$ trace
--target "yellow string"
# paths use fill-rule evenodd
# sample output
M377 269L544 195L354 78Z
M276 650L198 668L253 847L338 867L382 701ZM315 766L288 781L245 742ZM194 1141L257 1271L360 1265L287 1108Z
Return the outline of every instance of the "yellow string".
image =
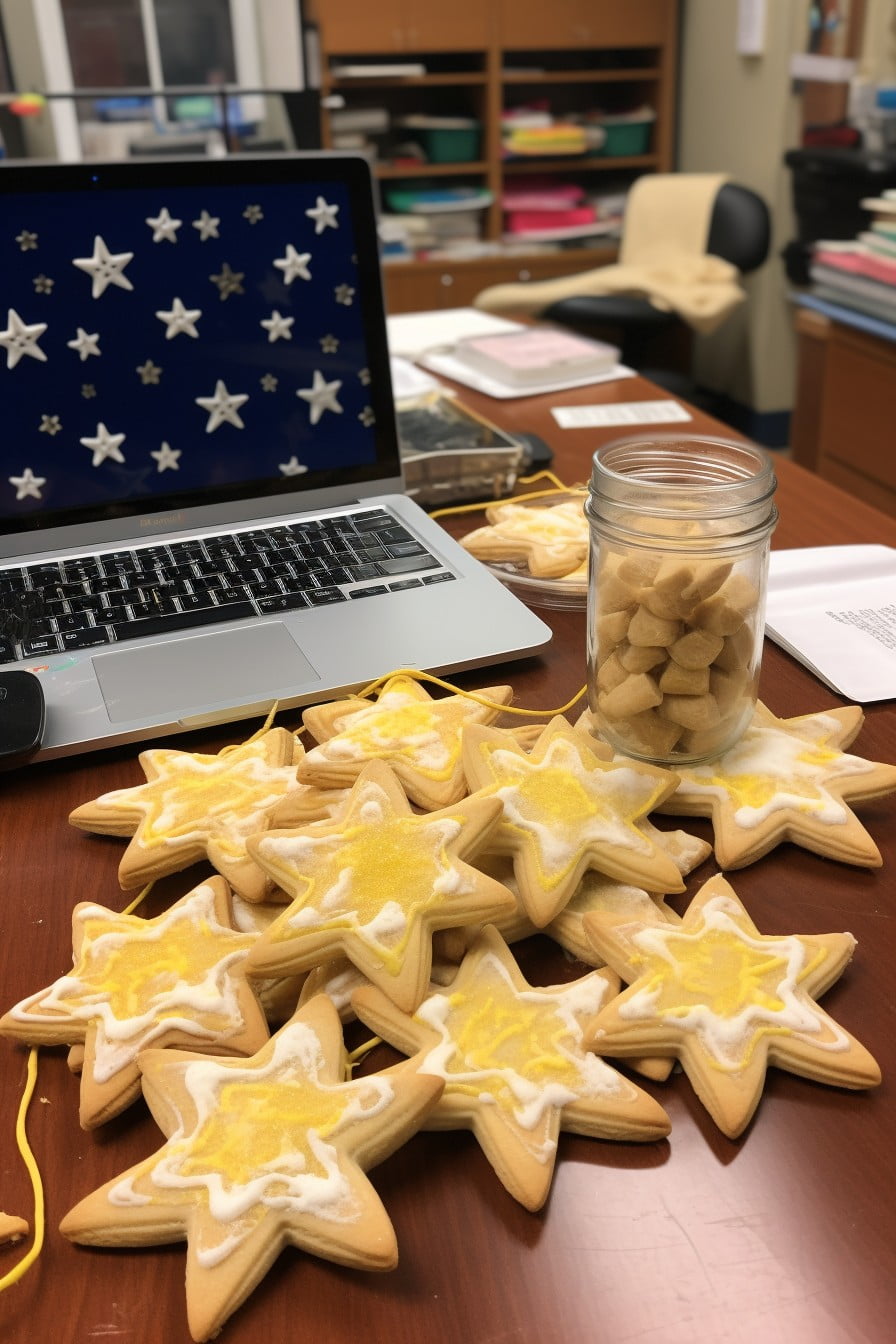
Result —
M130 904L121 913L128 915L132 914L142 903L148 895L152 889L154 882L150 881L139 893Z
M229 744L222 748L218 755L223 756L233 752L260 739L271 727L279 706L279 701L274 701L269 712L260 728L242 743Z
M475 692L465 690L434 675L412 668L401 668L383 675L356 693L356 698L369 698L378 689L393 678L403 677L422 682L428 682L487 708L524 717L547 718L566 713L586 694L587 688L584 684L567 703L555 709L529 709L501 704Z
M533 484L542 479L551 480L553 488L548 490L526 492L520 495L506 496L474 503L445 507L429 512L429 516L434 519L449 515L480 511L497 504L524 502L531 500L585 489L581 486L570 487L563 482L551 471L545 469L531 475L518 478L518 484Z
M25 1086L20 1103L16 1125L16 1139L18 1148L30 1177L34 1198L34 1234L32 1246L19 1263L0 1279L0 1292L21 1279L40 1254L43 1244L45 1229L45 1216L44 1193L39 1169L28 1141L25 1124L28 1109L35 1087L37 1078L38 1048L32 1047L29 1052Z
M359 1063L375 1048L382 1043L382 1039L378 1037L374 1036L347 1054L346 1058L347 1074L350 1077L355 1066Z

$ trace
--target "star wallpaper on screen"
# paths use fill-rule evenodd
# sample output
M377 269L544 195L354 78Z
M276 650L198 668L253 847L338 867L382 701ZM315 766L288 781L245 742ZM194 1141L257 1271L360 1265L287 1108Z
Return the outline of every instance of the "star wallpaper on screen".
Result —
M0 196L0 399L3 409L0 515L15 520L29 514L114 507L121 500L192 499L198 491L290 478L376 460L374 426L349 195L342 183L330 182L107 190Z

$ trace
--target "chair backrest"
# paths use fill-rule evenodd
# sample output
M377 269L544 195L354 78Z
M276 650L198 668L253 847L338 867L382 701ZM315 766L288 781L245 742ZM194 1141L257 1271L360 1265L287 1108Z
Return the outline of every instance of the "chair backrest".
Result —
M717 194L713 207L706 252L728 261L744 274L754 271L766 261L769 252L771 233L770 213L765 202L757 193L746 187L731 182L723 184Z

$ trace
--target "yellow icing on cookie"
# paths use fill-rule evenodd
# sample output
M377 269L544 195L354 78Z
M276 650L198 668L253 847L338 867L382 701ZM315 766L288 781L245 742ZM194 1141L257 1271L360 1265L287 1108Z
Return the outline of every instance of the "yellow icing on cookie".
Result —
M618 1009L621 1019L635 1020L642 1015L675 1020L699 1036L713 1067L732 1072L747 1068L761 1037L816 1030L819 1044L837 1048L837 1034L824 1031L821 1018L795 998L798 987L818 970L826 953L812 949L797 935L778 938L752 934L738 923L738 908L723 896L706 903L699 927L683 932L680 926L655 925L633 936L640 993Z
M417 769L428 778L436 780L449 779L456 767L460 756L460 728L470 711L461 701L436 713L432 702L404 699L399 693L385 694L368 712L361 711L351 717L339 730L338 754L342 754L356 748L357 757L365 759L404 757L413 761ZM329 752L323 754L336 754L331 743Z
M360 791L357 824L347 824L338 834L321 837L266 837L259 848L271 872L279 872L281 864L290 870L295 887L301 891L301 910L282 916L267 932L270 942L292 939L299 929L328 930L351 927L379 956L388 970L395 975L401 966L413 923L422 913L439 905L445 892L464 890L464 881L445 848L460 832L460 823L444 818L428 823L415 816L392 815L384 807L375 784Z
M199 826L213 825L216 843L226 852L235 855L244 853L242 838L257 831L261 826L260 816L295 787L295 766L273 767L266 763L263 742L244 744L225 756L202 757L159 750L153 753L154 763L162 773L139 788L141 806L145 809L145 818L140 834L141 843L149 847L166 844L194 834ZM103 800L113 805L117 795L109 794Z

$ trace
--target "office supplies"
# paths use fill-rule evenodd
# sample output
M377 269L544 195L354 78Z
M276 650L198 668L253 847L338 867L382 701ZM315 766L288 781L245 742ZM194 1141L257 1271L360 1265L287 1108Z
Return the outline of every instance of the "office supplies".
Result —
M130 163L6 164L0 191L0 394L6 407L0 480L0 661L38 670L47 702L45 757L172 732L329 697L403 665L448 671L515 656L547 643L550 633L404 495L390 380L370 170L360 156L311 153Z

